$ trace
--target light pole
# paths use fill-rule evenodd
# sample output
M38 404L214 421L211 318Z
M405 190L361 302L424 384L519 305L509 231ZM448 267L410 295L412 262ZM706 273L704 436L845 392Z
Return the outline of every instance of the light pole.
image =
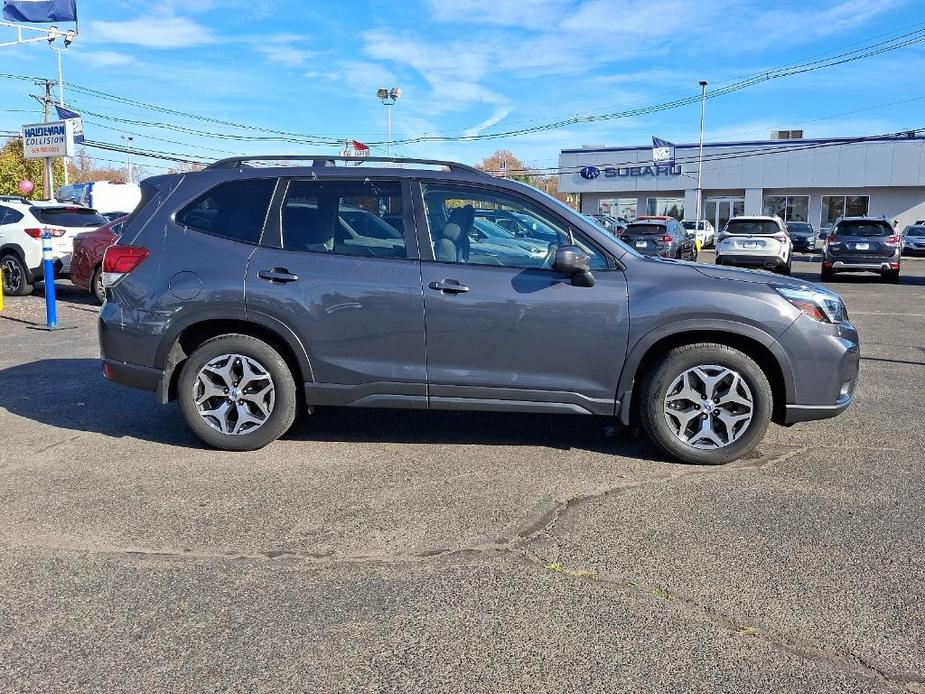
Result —
M130 136L121 136L121 138L126 144L126 164L128 183L133 183L133 179L131 165L131 149L134 138Z
M387 107L387 156L391 156L391 145L392 141L391 126L391 108L399 98L401 94L401 88L394 87L390 89L382 88L377 89L377 96L383 105Z
M697 187L696 208L696 224L695 229L699 230L702 212L702 177L703 155L704 124L705 108L705 93L708 82L702 79L699 83L701 88L701 111L700 124L699 149Z
M62 33L57 27L53 26L49 29L47 40L49 47L57 53L58 79L58 104L63 107L64 103L63 72L63 53L71 44L75 38L76 34L72 29ZM68 166L68 158L64 157L64 184L67 185L69 181ZM59 48L54 45L54 42L59 36L63 38L63 48Z

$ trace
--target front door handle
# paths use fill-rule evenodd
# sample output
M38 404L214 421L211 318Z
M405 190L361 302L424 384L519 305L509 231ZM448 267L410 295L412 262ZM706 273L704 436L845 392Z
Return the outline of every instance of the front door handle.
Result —
M429 288L446 293L456 294L465 293L470 291L470 287L460 284L458 281L450 279L446 279L440 282L434 281L429 284Z
M259 278L267 280L273 283L286 283L298 281L298 275L291 273L286 268L272 268L274 269L260 271L256 274Z

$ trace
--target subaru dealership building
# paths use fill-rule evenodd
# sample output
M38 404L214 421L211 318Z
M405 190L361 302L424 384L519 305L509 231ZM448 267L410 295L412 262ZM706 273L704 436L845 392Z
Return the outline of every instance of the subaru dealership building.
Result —
M743 214L776 214L786 221L809 221L816 229L829 226L840 216L874 215L897 221L899 228L925 218L925 138L915 134L861 138L803 139L800 131L774 133L771 140L712 143L703 145L703 216L720 230L731 217ZM579 195L581 212L631 219L642 214L668 214L684 220L696 217L698 144L676 145L673 160L655 163L651 146L625 147L588 146L562 150L559 157L560 191Z

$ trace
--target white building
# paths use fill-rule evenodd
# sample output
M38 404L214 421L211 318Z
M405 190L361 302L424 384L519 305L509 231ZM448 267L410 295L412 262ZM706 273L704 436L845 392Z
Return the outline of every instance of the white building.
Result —
M898 220L899 228L925 217L925 138L917 136L855 138L802 139L799 131L772 134L789 139L704 144L702 216L721 229L730 217L741 214L777 214L786 221L809 221L816 229L830 225L841 215L884 215L891 221ZM644 214L670 214L681 219L692 219L696 216L698 144L677 145L674 165L652 163L652 146L626 147L589 146L562 150L559 157L560 191L579 195L581 212L630 218Z

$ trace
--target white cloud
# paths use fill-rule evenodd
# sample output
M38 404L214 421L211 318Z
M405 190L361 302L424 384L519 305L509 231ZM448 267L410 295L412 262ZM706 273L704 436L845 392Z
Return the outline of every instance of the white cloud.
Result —
M512 107L504 107L498 109L488 118L474 127L466 129L463 133L465 136L470 137L478 135L484 130L497 124L509 115L512 110Z
M90 52L83 52L77 51L74 55L78 60L89 64L94 67L116 67L129 65L135 63L135 59L131 56L120 52L105 50Z
M536 28L549 27L571 11L570 3L564 0L426 0L433 20L440 22L455 22L478 23Z
M295 34L273 34L254 38L250 40L258 51L270 62L282 64L291 67L301 67L311 59L317 56L318 52L302 47L301 43L306 41L305 37Z
M169 14L162 14L141 16L131 20L121 21L89 21L87 33L92 40L97 43L106 42L136 45L144 47L170 49L214 43L218 40L210 29L190 19Z

